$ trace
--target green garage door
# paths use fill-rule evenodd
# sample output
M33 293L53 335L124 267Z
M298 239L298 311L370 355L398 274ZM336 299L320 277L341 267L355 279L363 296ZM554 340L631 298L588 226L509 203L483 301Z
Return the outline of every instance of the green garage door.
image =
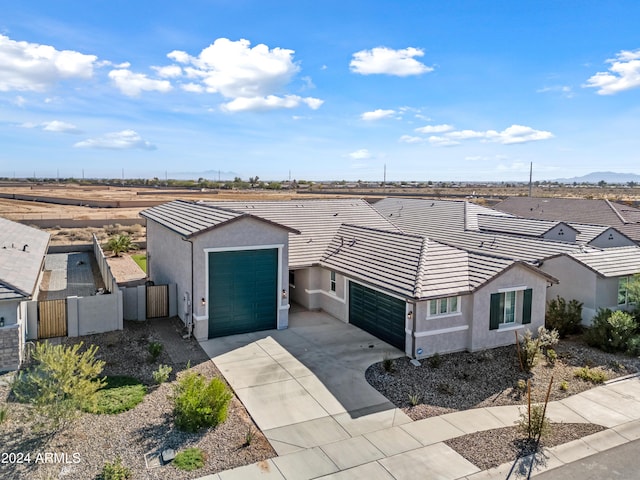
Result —
M349 322L370 333L403 351L405 350L405 305L404 301L358 284L350 282L349 287Z
M262 249L219 252L209 252L209 338L276 328L277 318L277 293L278 249Z

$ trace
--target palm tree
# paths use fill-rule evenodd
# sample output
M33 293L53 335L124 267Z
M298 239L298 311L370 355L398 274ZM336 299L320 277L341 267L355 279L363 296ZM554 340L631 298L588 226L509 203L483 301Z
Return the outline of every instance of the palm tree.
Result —
M139 247L133 243L131 237L125 234L119 234L110 238L105 246L105 250L113 252L114 256L119 257L121 253L126 253L132 250L135 250Z

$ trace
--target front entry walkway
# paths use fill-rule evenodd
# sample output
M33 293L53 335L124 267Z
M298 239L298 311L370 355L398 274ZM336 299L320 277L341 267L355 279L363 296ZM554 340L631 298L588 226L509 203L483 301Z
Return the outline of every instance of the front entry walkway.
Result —
M411 422L407 416L367 383L363 374L368 366L383 359L386 355L400 357L404 353L358 328L339 321L325 313L304 311L291 314L288 330L258 332L209 340L200 344L225 377L279 455L286 454L348 439L368 433Z

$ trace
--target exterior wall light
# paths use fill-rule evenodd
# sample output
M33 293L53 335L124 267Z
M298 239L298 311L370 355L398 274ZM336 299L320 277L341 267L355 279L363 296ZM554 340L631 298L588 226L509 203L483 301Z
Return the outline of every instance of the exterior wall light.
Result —
M201 300L201 305L204 306L206 305L206 301L204 297L202 297Z
M410 320L412 319L413 315L413 311L409 311L407 314L407 318Z
M0 317L0 327L4 327L4 317Z
M282 291L282 298L285 299L287 298L287 292L284 288Z

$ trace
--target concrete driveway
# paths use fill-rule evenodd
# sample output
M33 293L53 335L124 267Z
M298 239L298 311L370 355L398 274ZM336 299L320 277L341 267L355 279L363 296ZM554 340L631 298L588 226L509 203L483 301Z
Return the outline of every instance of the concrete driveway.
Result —
M290 312L288 329L252 333L209 340L200 344L225 377L278 454L282 455L331 443L340 448L348 448L349 443L341 443L350 439L395 426L410 423L411 419L367 383L364 377L365 370L371 364L382 360L384 356L401 357L404 353L358 328L340 321L322 312ZM360 455L375 452L364 445L355 445Z

